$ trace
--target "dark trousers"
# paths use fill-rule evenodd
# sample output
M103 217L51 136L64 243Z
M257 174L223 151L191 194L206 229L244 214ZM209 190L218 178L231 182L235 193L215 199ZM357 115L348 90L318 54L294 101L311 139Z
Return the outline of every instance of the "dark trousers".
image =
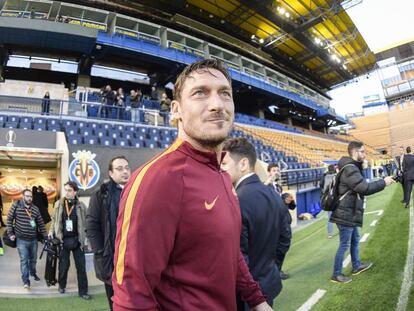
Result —
M113 310L113 303L111 299L113 297L114 293L113 288L112 286L105 283L105 289L108 301L110 308L111 311Z
M413 180L404 179L404 200L406 204L409 204L412 190L413 184Z
M75 263L77 274L78 288L78 292L80 296L88 294L88 282L86 272L85 254L84 253L79 246L73 250L68 250L64 248L62 250L61 255L59 259L59 275L58 279L59 287L64 289L66 288L69 266L70 268L70 252L72 252Z
M276 264L280 272L282 271L282 268L286 254L282 253L277 251L276 254Z

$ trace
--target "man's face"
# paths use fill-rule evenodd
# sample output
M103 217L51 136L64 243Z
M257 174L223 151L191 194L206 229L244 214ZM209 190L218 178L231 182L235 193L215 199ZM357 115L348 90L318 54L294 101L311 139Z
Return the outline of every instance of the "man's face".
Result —
M269 173L269 174L272 178L273 181L280 179L281 174L280 172L280 168L278 167L272 167Z
M220 71L213 69L198 71L193 73L185 80L181 94L181 98L179 102L175 100L172 103L172 110L175 119L179 120L179 130L182 137L196 142L203 146L213 148L221 144L227 137L233 125L234 113L234 105L231 86L225 77Z
M26 205L31 205L32 201L32 192L30 191L25 191L23 195L23 200Z
M131 169L130 171L129 163L124 159L115 159L112 163L112 170L109 171L109 175L113 181L117 184L124 185L128 180L131 174Z
M242 175L242 173L241 168L239 164L241 162L237 162L231 157L229 152L226 152L226 154L221 164L221 169L225 171L230 175L233 185L235 185Z
M284 199L286 205L288 205L293 201L293 197L294 196L290 195L286 197L285 200Z
M404 148L402 147L400 147L400 154L403 155L404 153Z
M364 162L364 161L366 157L365 151L365 147L363 145L361 148L357 149L354 150L354 156L353 158L358 162Z
M77 192L71 187L69 185L65 185L64 188L65 194L65 198L68 199L74 199L75 197Z

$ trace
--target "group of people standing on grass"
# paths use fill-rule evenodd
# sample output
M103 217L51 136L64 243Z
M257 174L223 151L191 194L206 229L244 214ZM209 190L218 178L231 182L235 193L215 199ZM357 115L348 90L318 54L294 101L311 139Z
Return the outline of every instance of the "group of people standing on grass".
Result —
M77 198L77 185L71 182L65 183L65 197L57 203L50 232L68 247L59 271L59 292L65 291L69 252L73 251L78 274L79 296L89 299L84 271L84 243L87 236L94 255L95 274L104 283L111 310L241 310L272 311L273 300L282 290L281 274L284 258L290 246L291 234L289 209L295 209L293 197L288 193L282 193L277 165L268 165L268 180L263 184L255 173L256 153L252 144L243 138L227 139L234 123L234 106L230 75L221 62L216 60L204 60L188 65L176 80L171 108L171 114L178 124L178 138L170 147L131 174L128 160L120 155L110 161L108 171L110 180L102 185L91 198L88 210ZM339 182L340 203L329 219L339 227L340 245L336 255L332 281L346 283L351 279L342 274L343 253L350 247L354 274L358 274L370 268L373 264L360 262L358 247L359 235L358 228L362 225L364 196L380 191L395 181L390 177L369 183L362 176L362 163L366 157L363 143L349 142L348 155L339 161L338 167L342 172ZM47 234L40 223L42 235Z

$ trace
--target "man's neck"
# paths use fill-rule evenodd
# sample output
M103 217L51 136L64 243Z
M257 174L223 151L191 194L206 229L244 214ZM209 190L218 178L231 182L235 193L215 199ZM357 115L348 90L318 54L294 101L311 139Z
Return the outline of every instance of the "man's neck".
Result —
M251 171L250 171L248 172L247 172L239 178L239 180L235 183L235 187L237 190L237 188L240 184L243 181L255 173Z
M217 159L217 163L221 163L222 143L218 145L213 147L211 146L206 146L201 144L197 141L189 137L189 136L182 132L182 133L178 135L179 139L180 139L189 143L193 148L203 152L212 152L216 153Z

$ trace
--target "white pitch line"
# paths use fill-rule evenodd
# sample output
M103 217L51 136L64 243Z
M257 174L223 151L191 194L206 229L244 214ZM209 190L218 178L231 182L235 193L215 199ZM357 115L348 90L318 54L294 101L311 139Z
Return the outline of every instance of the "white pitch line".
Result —
M414 258L414 222L413 199L410 203L409 220L410 218L409 225L409 230L408 249L405 267L403 276L404 275L399 297L397 306L396 311L405 311L407 307L409 296L411 290Z
M359 242L362 243L366 242L366 240L367 240L369 235L371 235L369 233L365 233L362 237Z
M327 291L322 289L318 289L299 309L296 310L299 311L308 311L324 296Z
M364 214L378 214L376 215L381 216L383 214L384 210L374 210L376 211L364 212Z
M373 220L371 224L370 225L371 227L375 226L378 221L379 220Z
M352 256L348 255L343 262L343 268L346 268L349 264L351 261L351 257Z

